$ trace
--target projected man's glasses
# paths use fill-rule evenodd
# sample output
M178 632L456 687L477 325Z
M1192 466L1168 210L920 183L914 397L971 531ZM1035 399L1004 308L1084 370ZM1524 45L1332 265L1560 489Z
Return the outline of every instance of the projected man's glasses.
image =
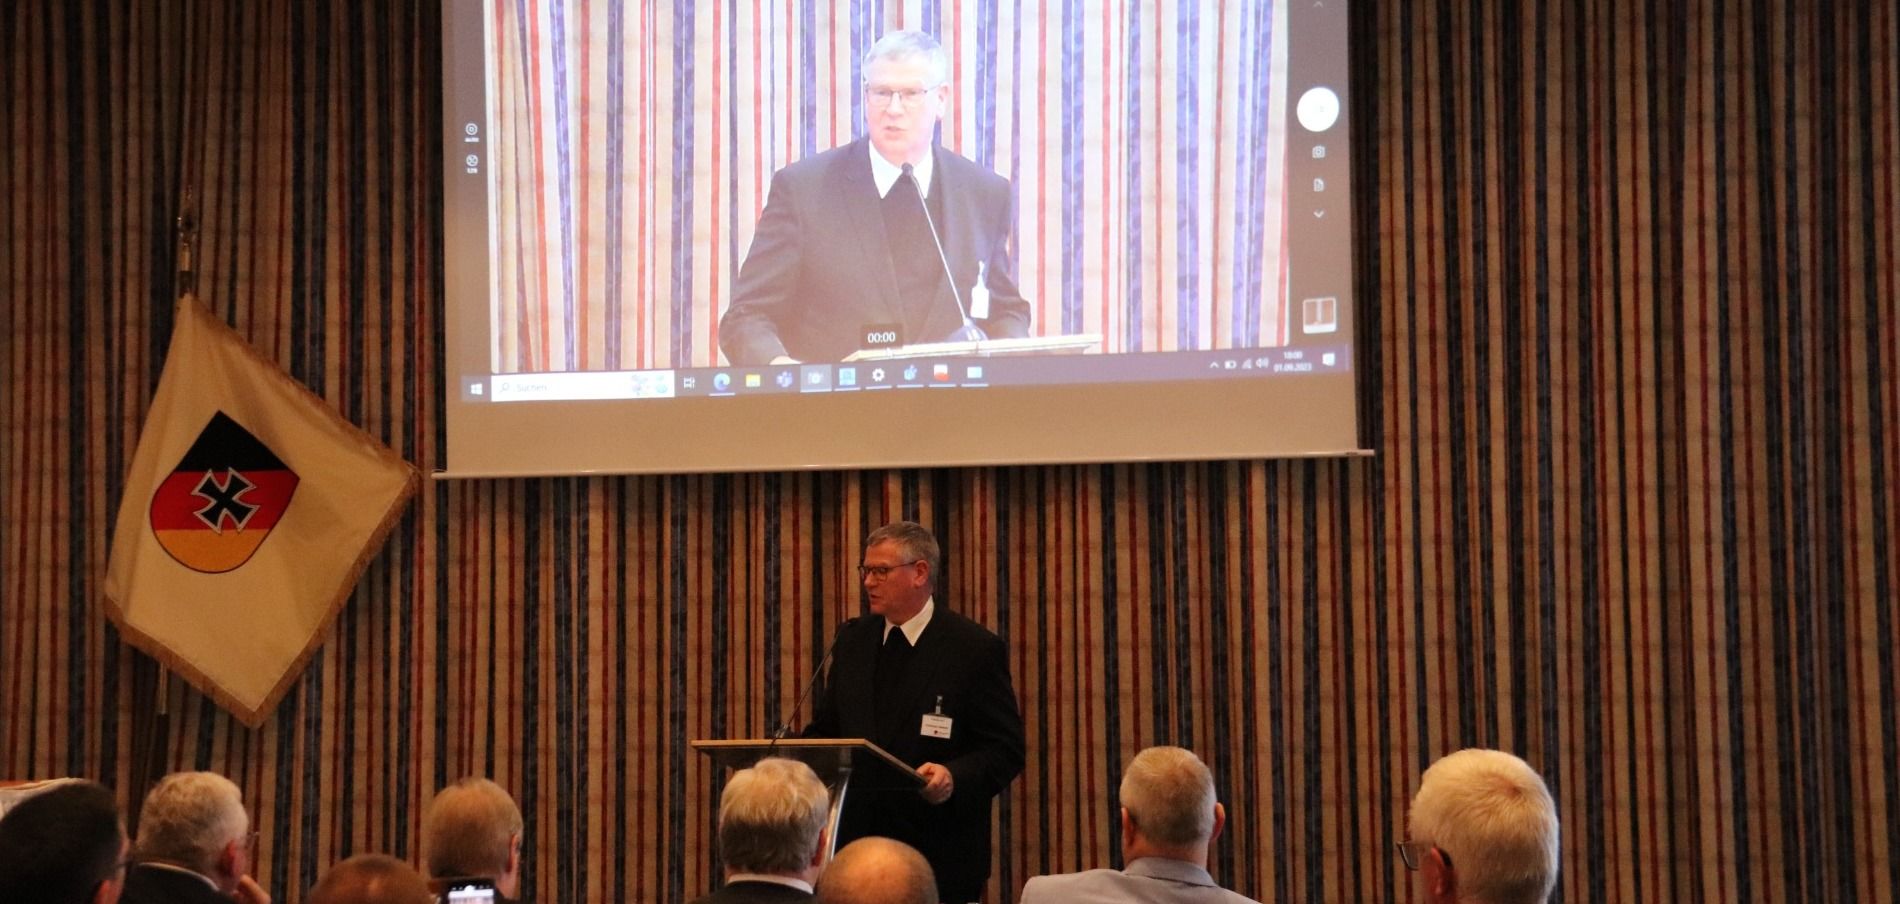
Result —
M893 570L915 564L918 559L887 566L875 565L870 566L860 565L858 570L861 580L868 578L878 581L884 580Z
M927 87L898 89L882 86L866 86L866 96L874 108L882 109L887 107L894 98L904 110L916 109L927 95L941 85L933 85Z

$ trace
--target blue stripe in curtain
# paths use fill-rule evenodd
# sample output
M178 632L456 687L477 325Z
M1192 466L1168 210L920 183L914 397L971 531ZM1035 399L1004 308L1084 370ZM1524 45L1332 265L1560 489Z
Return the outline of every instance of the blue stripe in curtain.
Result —
M819 93L818 80L818 42L820 35L816 11L816 0L800 0L798 17L799 75L798 81L799 103L799 152L802 157L820 151L817 126Z
M1142 265L1145 251L1143 168L1145 144L1142 140L1143 88L1138 61L1144 58L1142 11L1142 3L1128 3L1124 32L1128 38L1124 58L1130 62L1125 67L1123 90L1125 111L1123 128L1124 142L1120 155L1126 170L1121 217L1126 238L1123 244L1126 298L1121 341L1128 351L1146 351L1145 334L1147 300L1144 295L1144 269ZM1250 255L1240 254L1236 258L1245 259Z
M1177 346L1183 348L1199 348L1198 324L1201 306L1199 241L1200 217L1200 92L1199 38L1201 10L1199 4L1189 3L1175 7L1176 48L1173 57L1176 68L1175 89L1176 195L1175 199L1176 263L1175 298Z
M548 4L549 39L546 51L552 59L551 86L554 99L554 129L553 140L559 181L557 186L561 257L561 301L563 313L563 360L566 370L578 370L577 339L582 327L577 317L575 291L576 282L575 211L575 174L571 159L576 125L574 111L577 105L569 99L574 90L569 77L569 62L572 51L566 22L567 8L564 3Z
M691 312L693 300L695 193L694 183L696 120L680 113L695 109L698 103L695 91L695 62L697 57L694 36L699 5L689 0L675 0L672 11L675 36L673 47L674 90L672 96L672 188L670 214L672 267L669 300L670 321L673 325L668 344L670 362L690 360L688 349L691 345Z
M974 57L973 95L976 110L973 161L993 171L996 167L997 96L998 0L977 0L975 9L976 45Z
M1061 236L1059 249L1044 252L1060 260L1060 320L1062 332L1080 332L1084 287L1083 262L1083 214L1082 155L1085 138L1085 128L1082 109L1085 21L1079 0L1064 0L1060 40L1061 89L1055 92L1061 120L1060 192Z
M605 253L602 294L604 331L603 339L606 370L619 370L622 366L623 303L628 294L623 290L625 246L623 235L625 216L623 208L624 182L617 175L623 171L627 122L626 72L629 65L625 45L625 4L613 3L607 6L604 65L606 93L605 131L603 153L604 191L603 234Z

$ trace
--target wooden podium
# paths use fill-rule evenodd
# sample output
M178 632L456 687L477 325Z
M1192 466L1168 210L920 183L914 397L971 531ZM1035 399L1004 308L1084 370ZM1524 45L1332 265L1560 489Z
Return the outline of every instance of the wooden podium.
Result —
M742 739L690 741L690 746L708 756L716 764L733 770L750 767L763 758L776 757L800 761L810 767L827 787L830 798L826 847L827 859L835 851L838 825L849 783L856 773L861 785L878 788L899 787L921 788L927 781L911 767L868 740L856 739Z

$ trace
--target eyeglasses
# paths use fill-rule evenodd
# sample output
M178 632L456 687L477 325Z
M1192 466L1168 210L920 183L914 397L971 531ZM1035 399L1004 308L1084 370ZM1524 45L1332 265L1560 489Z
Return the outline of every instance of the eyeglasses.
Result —
M1442 849L1438 849L1433 845L1420 841L1396 841L1394 845L1404 866L1409 870L1416 871L1420 869L1424 861L1426 853L1432 850L1438 850L1440 858L1446 866L1451 866L1451 858Z
M861 580L871 578L880 581L884 580L893 570L915 564L921 560L910 560L899 564L885 566L877 565L871 566L861 565L857 568Z
M901 107L907 110L914 109L921 105L924 98L942 85L938 84L920 88L895 89L882 86L866 86L866 96L875 110L887 108L893 98L899 101Z

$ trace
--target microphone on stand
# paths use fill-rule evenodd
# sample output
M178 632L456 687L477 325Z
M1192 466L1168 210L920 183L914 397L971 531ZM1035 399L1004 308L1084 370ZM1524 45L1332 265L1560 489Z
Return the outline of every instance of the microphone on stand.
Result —
M790 719L797 713L814 689L818 678L832 658L839 641L849 628L866 616L856 616L841 623L824 655L805 684L803 691L791 709L787 711L772 736L768 748L768 754L788 732Z
M938 231L924 195L923 188L916 178L911 163L901 165L901 176L911 181L916 190L932 239L945 275L948 280L962 320L962 326L948 337L948 341L982 341L988 339L987 335L971 318L951 269Z

